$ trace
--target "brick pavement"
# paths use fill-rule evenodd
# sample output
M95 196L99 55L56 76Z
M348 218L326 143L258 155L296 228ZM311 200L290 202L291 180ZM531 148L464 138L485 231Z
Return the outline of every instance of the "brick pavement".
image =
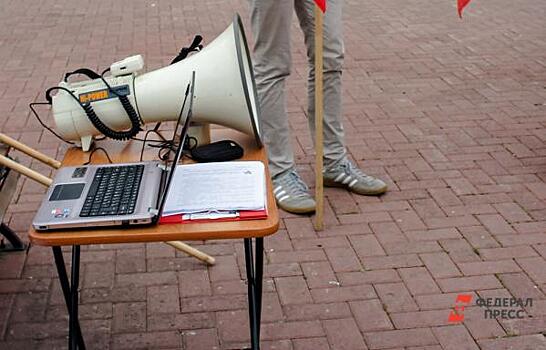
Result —
M262 337L264 349L429 349L546 349L546 150L546 3L538 1L473 1L461 22L456 16L454 1L397 0L373 1L346 0L345 123L349 153L366 170L387 180L391 191L381 198L357 197L337 189L326 189L326 231L314 232L310 218L283 214L280 232L267 239ZM149 70L168 64L179 48L199 32L210 40L226 27L233 11L247 13L245 0L125 1L1 1L0 21L0 130L60 159L66 147L41 128L28 112L27 103L43 99L43 92L69 70L83 66L98 69L133 53L143 53ZM81 322L89 349L239 349L248 344L243 252L240 242L222 241L196 245L217 257L218 264L210 269L162 244L86 246L82 254ZM32 246L28 253L0 254L0 349L50 349L66 347L67 317L49 249ZM294 24L294 75L289 81L289 110L300 172L312 183L313 153L304 115L306 67L301 35ZM459 292L487 298L534 298L533 306L524 308L524 319L485 319L481 306L467 307L463 324L448 324L448 315ZM6 221L26 240L25 234L44 189L28 180L21 180ZM42 165L24 160L34 168L48 172Z

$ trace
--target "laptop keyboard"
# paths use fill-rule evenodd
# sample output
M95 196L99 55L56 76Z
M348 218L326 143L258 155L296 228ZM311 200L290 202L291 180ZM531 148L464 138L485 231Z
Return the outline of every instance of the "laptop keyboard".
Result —
M87 217L117 215L124 215L134 213L140 184L144 168L143 164L135 165L98 168L88 193L82 209L80 213L80 217Z

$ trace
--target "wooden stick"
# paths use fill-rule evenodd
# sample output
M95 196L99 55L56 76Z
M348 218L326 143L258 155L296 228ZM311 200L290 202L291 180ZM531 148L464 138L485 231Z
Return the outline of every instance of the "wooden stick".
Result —
M170 245L176 249L186 253L187 254L196 258L210 265L214 265L216 260L212 257L186 244L180 241L167 241L166 244Z
M49 187L53 180L37 172L6 157L0 154L0 164L20 173L40 183L45 186Z
M31 157L40 161L56 169L60 168L61 162L58 161L30 147L4 134L0 133L0 142L4 143L26 154Z
M323 156L324 152L323 147L323 13L318 6L315 6L315 124L316 134L315 138L316 158L316 164L315 168L316 178L316 188L315 192L316 208L316 216L314 226L317 231L323 230L324 201L323 180Z

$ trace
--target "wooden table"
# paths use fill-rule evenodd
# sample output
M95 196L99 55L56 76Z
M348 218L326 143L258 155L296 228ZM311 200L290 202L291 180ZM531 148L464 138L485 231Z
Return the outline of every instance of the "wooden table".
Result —
M248 282L248 296L251 342L252 349L259 349L263 267L263 238L278 231L279 217L273 194L267 168L267 158L265 148L257 149L253 139L236 131L221 129L212 131L212 140L233 139L245 149L245 156L240 160L255 160L262 161L266 167L268 219L245 221L174 224L165 224L132 228L107 228L38 232L31 228L29 232L30 239L34 244L52 247L55 261L69 314L69 349L86 349L78 320L78 296L80 245L99 244L157 242L187 240L244 239L246 269ZM137 141L126 142L104 141L99 144L105 148L114 163L135 162L139 160L142 143ZM63 166L74 166L81 165L88 161L89 153L84 153L78 148L72 148L67 151L62 163ZM72 255L71 278L69 282L60 246L72 246ZM96 152L91 160L93 164L108 163L107 159L102 152ZM148 146L143 160L152 160L157 154L157 149L149 150Z

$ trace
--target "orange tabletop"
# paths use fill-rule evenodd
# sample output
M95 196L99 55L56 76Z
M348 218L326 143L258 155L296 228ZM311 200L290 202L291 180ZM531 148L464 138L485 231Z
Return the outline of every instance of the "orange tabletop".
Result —
M217 222L149 225L143 226L90 229L75 229L41 232L31 228L29 232L30 239L34 244L48 246L125 243L173 241L180 240L201 240L261 237L275 233L278 229L279 221L279 215L273 195L270 179L267 175L267 201L268 215L267 219L229 222ZM212 129L212 141L227 139L234 140L244 148L245 154L241 160L263 161L268 175L266 150L257 148L252 138L236 131L225 129ZM138 162L142 146L142 142L138 141L123 142L113 141L100 141L98 147L105 148L114 163ZM62 163L63 166L75 166L84 164L89 158L89 153L82 152L80 148L72 148L67 151ZM109 162L102 152L97 151L92 158L93 165ZM157 150L146 146L144 160L150 160L157 159Z

